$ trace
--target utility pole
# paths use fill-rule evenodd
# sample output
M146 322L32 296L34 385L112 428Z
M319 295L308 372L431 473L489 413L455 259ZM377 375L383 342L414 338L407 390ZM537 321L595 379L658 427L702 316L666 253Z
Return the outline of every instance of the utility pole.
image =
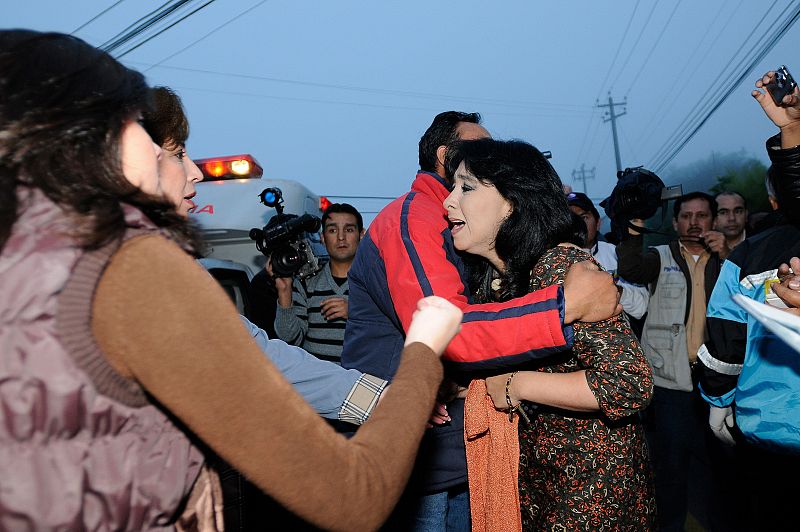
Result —
M595 104L598 108L609 107L603 118L604 122L611 122L614 145L617 171L621 171L622 169L616 124L616 119L626 114L624 107L621 113L616 113L614 108L617 106L623 106L627 104L627 97L621 102L614 102L609 91L608 98L608 104Z
M580 180L583 182L583 193L587 194L586 179L594 179L595 175L595 167L592 167L591 170L586 170L584 165L582 162L580 170L573 170L572 175L573 181Z

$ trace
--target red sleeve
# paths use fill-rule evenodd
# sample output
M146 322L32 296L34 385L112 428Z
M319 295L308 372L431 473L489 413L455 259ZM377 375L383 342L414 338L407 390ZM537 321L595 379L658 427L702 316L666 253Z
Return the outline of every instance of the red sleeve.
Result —
M464 316L461 332L454 338L443 355L446 360L458 364L464 369L489 369L545 356L569 347L572 341L572 328L563 326L563 295L560 287L553 286L507 302L475 305L468 303L462 279L457 268L447 257L443 234L447 227L441 211L410 193L402 204L399 230L385 231L379 248L385 265L389 290L395 309L404 329L407 330L418 300L429 295L444 297L462 309Z

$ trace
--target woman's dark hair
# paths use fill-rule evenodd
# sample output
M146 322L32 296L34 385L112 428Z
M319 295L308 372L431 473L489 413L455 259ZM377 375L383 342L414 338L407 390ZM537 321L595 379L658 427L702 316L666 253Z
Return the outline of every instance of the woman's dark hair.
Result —
M126 227L122 203L127 203L140 209L158 226L167 229L190 251L196 248L195 236L188 224L165 199L146 194L130 183L122 173L119 144L122 128L127 121L135 120L149 108L150 90L141 74L125 67L107 54L74 37L56 33L43 33L26 30L1 30L0 35L0 250L5 244L22 206L18 205L18 187L38 188L50 199L75 218L75 239L85 248L95 248L122 237Z
M172 149L184 146L189 136L189 126L187 117L180 98L170 88L159 86L151 89L151 95L152 107L143 113L143 120L142 124L156 144L168 149Z
M545 251L562 242L569 242L582 246L586 230L584 225L574 218L570 210L558 175L541 152L530 144L520 141L500 141L489 138L455 144L447 158L448 174L453 175L463 161L465 170L484 184L493 186L512 205L513 211L501 224L495 242L495 250L506 266L505 272L501 272L501 290L493 296L490 288L494 270L486 260L467 256L471 290L481 300L496 299L505 300L528 293L531 279L530 271Z

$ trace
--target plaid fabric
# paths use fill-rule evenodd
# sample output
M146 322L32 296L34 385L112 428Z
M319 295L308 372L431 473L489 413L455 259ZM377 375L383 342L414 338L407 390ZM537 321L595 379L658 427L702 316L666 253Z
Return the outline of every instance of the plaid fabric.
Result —
M368 374L363 374L357 381L344 401L339 414L339 420L346 422L359 425L366 421L377 404L381 394L389 382Z

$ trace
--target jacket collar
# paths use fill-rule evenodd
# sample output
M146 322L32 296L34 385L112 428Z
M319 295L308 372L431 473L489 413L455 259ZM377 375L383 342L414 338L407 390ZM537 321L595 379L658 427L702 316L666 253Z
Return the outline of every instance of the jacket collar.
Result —
M424 171L419 171L416 176L411 188L412 192L420 192L433 197L442 202L450 193L450 188L442 177L435 173Z

